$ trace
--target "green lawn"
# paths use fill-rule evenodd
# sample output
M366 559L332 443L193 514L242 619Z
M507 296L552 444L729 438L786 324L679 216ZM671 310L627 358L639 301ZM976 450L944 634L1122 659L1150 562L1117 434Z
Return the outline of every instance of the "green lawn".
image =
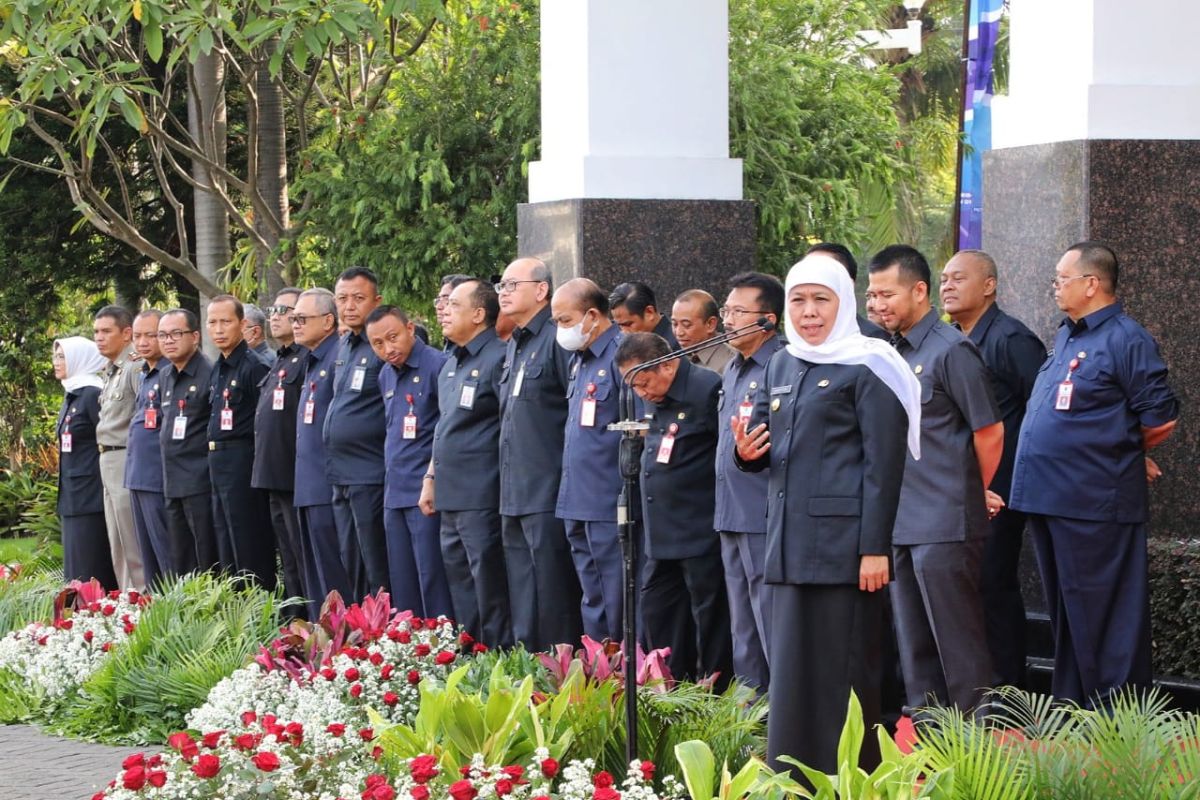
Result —
M27 564L35 560L51 559L56 563L61 563L62 555L61 545L57 543L42 544L37 537L22 537L20 538L0 538L0 563L10 564L15 563Z

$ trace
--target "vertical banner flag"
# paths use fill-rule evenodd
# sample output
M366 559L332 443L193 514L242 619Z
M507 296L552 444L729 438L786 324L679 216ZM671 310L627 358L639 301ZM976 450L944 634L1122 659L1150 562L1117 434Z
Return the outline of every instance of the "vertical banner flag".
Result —
M969 32L962 122L965 145L961 173L959 226L956 249L979 249L982 242L982 213L983 191L982 153L991 148L991 102L994 91L993 79L994 69L993 58L1001 20L1003 0L970 0L968 24Z

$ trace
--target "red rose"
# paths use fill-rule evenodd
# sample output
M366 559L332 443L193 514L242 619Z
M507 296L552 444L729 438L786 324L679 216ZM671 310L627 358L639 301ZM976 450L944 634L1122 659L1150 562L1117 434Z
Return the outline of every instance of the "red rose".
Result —
M476 642L472 648L472 652L476 654L481 654L487 652L488 650L487 646L482 643Z
M121 765L123 769L129 769L135 766L140 766L144 765L144 755L141 753L136 753L125 758Z
M415 685L419 683L421 679L420 673L416 670L410 670L407 674L407 680L409 684Z
M256 722L257 720L257 714L253 711L244 711L241 715L242 724L247 726Z
M123 626L123 630L126 635L130 635L135 631L135 626L131 623L127 623Z
M148 780L151 785L157 788L161 788L167 781L167 772L160 770L148 772Z
M427 656L431 651L429 644L421 643L414 646L414 652L416 656L421 657Z
M269 772L276 770L280 765L280 761L277 755L268 751L259 751L251 760L260 771Z
M181 751L186 744L193 742L192 738L186 731L180 731L170 735L168 739L168 745L174 750Z
M276 716L270 713L263 715L262 719L262 723L264 727L268 727L274 725L277 720Z
M222 736L224 735L225 731L215 731L204 734L202 738L202 743L205 748L212 749L217 747Z
M160 766L163 762L163 757L161 753L152 755L147 761L146 765L150 767L156 767Z
M303 737L303 727L301 723L293 721L288 723L285 728L286 733L289 738L297 741Z
M447 665L451 663L455 660L455 653L448 651L440 651L435 659L435 662L440 665Z
M200 778L207 779L215 777L221 769L221 764L218 755L207 753L199 756L191 767L191 771Z
M427 630L436 630L439 624L437 619L431 618L425 619L424 625Z
M382 774L375 773L366 777L365 782L365 788L370 789L374 788L376 786L387 782L387 777Z
M396 793L394 789L388 784L384 782L369 788L362 793L362 800L394 800Z
M362 685L359 683L354 683L350 688L350 695L355 698L357 698L361 696L363 689Z
M371 757L375 760L379 760L383 754L383 750L381 746L375 746L371 752Z
M327 732L335 736L339 737L343 735L345 731L345 725L341 723L330 723L326 729Z
M396 635L396 641L403 644L407 644L411 642L411 633L407 630L400 630Z
M459 634L459 644L464 647L468 646L474 642L473 638L470 634L464 631Z
M359 736L365 741L370 741L374 739L374 734L373 729L368 727L369 728L364 728L359 731Z
M337 673L334 669L326 667L320 671L320 675L328 681L333 681L337 677Z
M360 674L358 669L350 666L343 674L346 680L350 682L354 682L359 680Z
M111 616L116 612L116 607L110 604L106 604L101 607L101 612L105 617Z
M234 738L234 746L238 749L247 751L253 749L258 745L260 738L257 734L247 733L243 733Z
M140 594L135 590L128 590L127 595L127 599L130 604L138 604L140 600Z
M650 782L654 780L655 766L653 762L647 760L640 762L640 768L644 782Z
M106 800L106 796L104 792L100 791L92 796L91 800Z
M94 635L93 631L89 630L83 633L83 637L84 641L89 643L93 641Z
M384 693L383 700L384 704L390 707L396 706L400 698L396 693L389 691Z
M389 680L394 671L394 664L385 664L382 668L380 672L380 676L381 680Z
M472 800L476 797L477 793L476 789L469 780L463 779L452 784L449 789L449 793L454 800Z
M428 800L430 793L428 788L423 785L418 785L411 788L409 791L412 800Z
M597 788L607 788L613 786L614 781L612 775L606 771L602 771L593 776L593 786Z
M513 784L511 780L507 779L500 779L495 784L495 789L496 795L501 797L510 794L513 789Z
M122 776L122 781L124 788L134 791L140 790L144 785L146 781L146 771L144 767L140 765L136 765L126 770Z
M547 758L541 762L540 767L543 775L547 778L553 779L557 774L559 769L559 764L554 758Z
M524 774L524 768L520 764L502 767L502 772L514 781L520 782Z
M369 655L369 660L371 664L377 666L381 664L383 660L382 654L376 652Z
M431 755L422 755L411 759L409 766L410 772L414 781L419 784L423 784L436 777L439 772L437 759Z
M621 794L611 787L602 787L596 789L593 793L592 800L621 800Z
M109 652L111 648L111 642L105 642L101 647L102 652ZM38 643L44 645L46 641L45 637L39 639Z

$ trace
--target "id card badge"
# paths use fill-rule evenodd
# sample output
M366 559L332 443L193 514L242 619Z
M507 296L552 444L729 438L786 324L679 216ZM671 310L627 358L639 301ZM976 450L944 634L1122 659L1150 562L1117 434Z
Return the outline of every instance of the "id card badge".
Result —
M174 419L172 431L172 440L182 440L186 438L187 420L187 416L178 416Z
M513 387L511 397L519 397L522 388L525 370L525 365L522 364L513 383Z
M1068 380L1059 384L1056 397L1055 410L1070 410L1074 384Z
M285 391L283 385L283 381L286 376L286 370L280 370L278 373L279 382L273 391L272 400L272 411L282 411L285 407Z
M65 453L69 453L73 452L73 435L69 430L65 430L69 427L71 416L67 415L64 421L64 429L60 436L60 452Z
M662 464L669 464L674 447L676 434L678 431L678 424L672 423L669 427L667 433L663 438L657 451L656 462Z
M461 390L460 399L458 404L461 409L472 410L474 403L476 391L476 385L465 382Z
M414 412L413 403L413 396L409 394L405 396L409 406L409 410L403 419L402 438L406 440L412 440L416 439L417 427L417 418Z
M233 409L227 407L220 410L220 431L233 431Z
M146 410L144 420L144 428L148 430L153 430L157 429L157 422L158 410L154 407L148 407Z
M314 425L315 415L315 399L316 383L311 381L309 395L304 405L303 416L303 423L307 425Z
M749 395L747 395L738 408L738 417L741 422L749 423L753 410L753 404L750 400Z
M596 389L595 384L589 383L587 387L587 394L583 400L581 406L580 423L581 427L594 427L596 418L597 401L594 395Z
M361 392L365 381L366 367L359 366L354 368L350 384L350 390L356 392Z

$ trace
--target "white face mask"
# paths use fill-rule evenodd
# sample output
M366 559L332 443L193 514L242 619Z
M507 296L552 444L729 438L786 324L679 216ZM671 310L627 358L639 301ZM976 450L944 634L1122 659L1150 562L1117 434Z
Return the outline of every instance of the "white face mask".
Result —
M569 328L562 326L557 327L556 338L559 345L569 351L580 351L586 346L591 335L595 328L595 324L587 333L583 333L583 318L579 323Z

